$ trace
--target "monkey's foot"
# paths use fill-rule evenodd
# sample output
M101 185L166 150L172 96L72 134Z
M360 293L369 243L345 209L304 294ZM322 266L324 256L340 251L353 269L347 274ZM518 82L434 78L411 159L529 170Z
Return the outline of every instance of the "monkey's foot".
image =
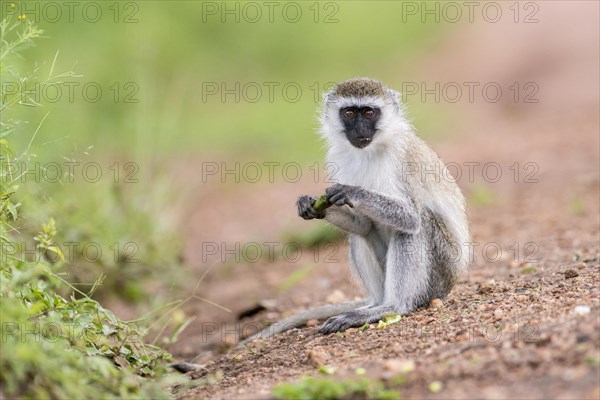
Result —
M337 315L326 320L324 324L319 328L319 332L323 334L328 334L343 331L349 328L362 326L366 323L370 323L378 321L383 318L383 316L394 312L391 307L381 306L374 307L359 309Z

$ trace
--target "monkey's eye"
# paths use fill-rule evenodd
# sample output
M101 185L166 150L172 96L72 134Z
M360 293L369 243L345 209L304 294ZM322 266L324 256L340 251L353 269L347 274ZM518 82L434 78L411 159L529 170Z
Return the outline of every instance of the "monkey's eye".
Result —
M369 108L365 108L363 111L363 116L368 119L372 118L375 116L375 112L373 109Z
M356 112L354 109L350 108L344 110L343 114L345 118L351 119L355 118L357 113Z

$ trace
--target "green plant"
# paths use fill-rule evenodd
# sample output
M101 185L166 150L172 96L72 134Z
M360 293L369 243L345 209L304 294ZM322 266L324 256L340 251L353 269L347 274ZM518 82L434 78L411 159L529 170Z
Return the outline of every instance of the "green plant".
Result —
M2 328L3 350L0 355L0 380L5 394L10 397L55 398L86 398L91 396L116 396L167 397L159 385L141 378L141 376L161 377L166 371L160 363L170 357L163 349L143 344L144 328L121 320L94 300L80 292L81 298L77 299L73 296L66 300L58 292L70 286L56 271L58 263L52 266L47 261L29 262L12 258L3 260L0 290L0 321Z
M55 239L60 233L53 218L43 225L42 231L36 234L16 228L17 224L28 221L28 213L23 220L22 210L38 210L43 209L35 199L24 197L27 201L21 202L15 200L21 189L10 163L15 160L26 162L28 148L16 157L7 138L11 134L20 133L25 125L10 116L13 107L34 105L21 98L16 100L5 92L3 86L0 105L2 116L0 135L0 280L0 328L3 348L0 354L0 397L15 398L169 398L166 386L171 381L165 377L166 368L162 364L171 357L165 350L143 343L146 330L143 326L123 321L90 297L102 282L102 274L86 294L65 279L65 256ZM42 33L35 25L22 18L14 19L9 15L0 22L0 63L3 74L19 75L12 61L18 58L21 51L32 44ZM25 244L36 242L34 255ZM15 81L26 84L27 78L20 78ZM39 130L39 125L30 142Z
M273 396L277 399L335 400L336 399L357 399L357 398L390 400L399 398L399 392L392 390L386 390L381 382L368 379L337 381L331 378L320 378L306 377L295 383L286 383L277 385L272 392Z

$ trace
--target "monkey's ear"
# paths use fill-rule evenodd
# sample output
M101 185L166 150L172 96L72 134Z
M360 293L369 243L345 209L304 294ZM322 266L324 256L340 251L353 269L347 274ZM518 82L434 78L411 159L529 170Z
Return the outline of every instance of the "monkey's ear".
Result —
M334 95L334 91L333 89L323 94L323 100L324 104L328 104L329 102L333 101Z
M404 108L403 107L401 99L401 95L400 92L388 88L387 91L396 111L400 111Z
M388 88L388 93L390 97L393 100L398 103L402 102L401 101L401 95L398 91L391 89Z

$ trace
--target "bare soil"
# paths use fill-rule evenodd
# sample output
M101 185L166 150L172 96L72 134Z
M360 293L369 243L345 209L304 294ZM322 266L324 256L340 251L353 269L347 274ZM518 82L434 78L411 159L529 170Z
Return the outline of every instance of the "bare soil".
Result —
M312 306L351 299L363 295L348 273L345 244L303 253L299 260L285 260L282 251L284 233L311 229L311 223L296 218L294 204L298 194L321 193L327 184L307 178L297 183L223 185L219 182L200 183L185 227L189 238L184 259L203 276L200 295L233 311L228 312L200 301L187 310L198 317L171 350L177 357L205 366L189 375L194 379L211 377L199 387L178 392L180 398L271 398L271 390L276 383L296 381L306 374L318 375L318 365L337 366L334 378L354 378L356 368L364 368L368 377L388 382L397 374L406 375L405 383L396 387L404 398L544 398L600 399L600 190L598 2L549 2L540 4L540 22L534 26L479 23L456 26L426 54L408 80L432 82L498 82L504 89L516 82L534 82L539 86L538 103L523 103L504 98L499 103L462 101L448 106L458 122L432 144L444 160L460 166L459 183L469 200L474 252L468 276L454 288L441 307L419 309L384 329L349 330L339 335L318 335L316 326L294 329L269 340L253 341L247 349L235 348L241 329L246 333L264 323ZM224 263L217 260L225 251L207 257L207 244L229 247L276 241L274 261L243 262L228 254ZM267 310L238 322L236 315L267 299ZM428 388L432 381L442 382L441 391L434 393ZM300 269L306 275L290 282L289 276ZM397 367L415 364L410 372L399 371ZM276 211L265 212L265 203L276 205ZM473 179L468 176L469 165L473 166ZM499 169L503 175L496 180L495 170Z

